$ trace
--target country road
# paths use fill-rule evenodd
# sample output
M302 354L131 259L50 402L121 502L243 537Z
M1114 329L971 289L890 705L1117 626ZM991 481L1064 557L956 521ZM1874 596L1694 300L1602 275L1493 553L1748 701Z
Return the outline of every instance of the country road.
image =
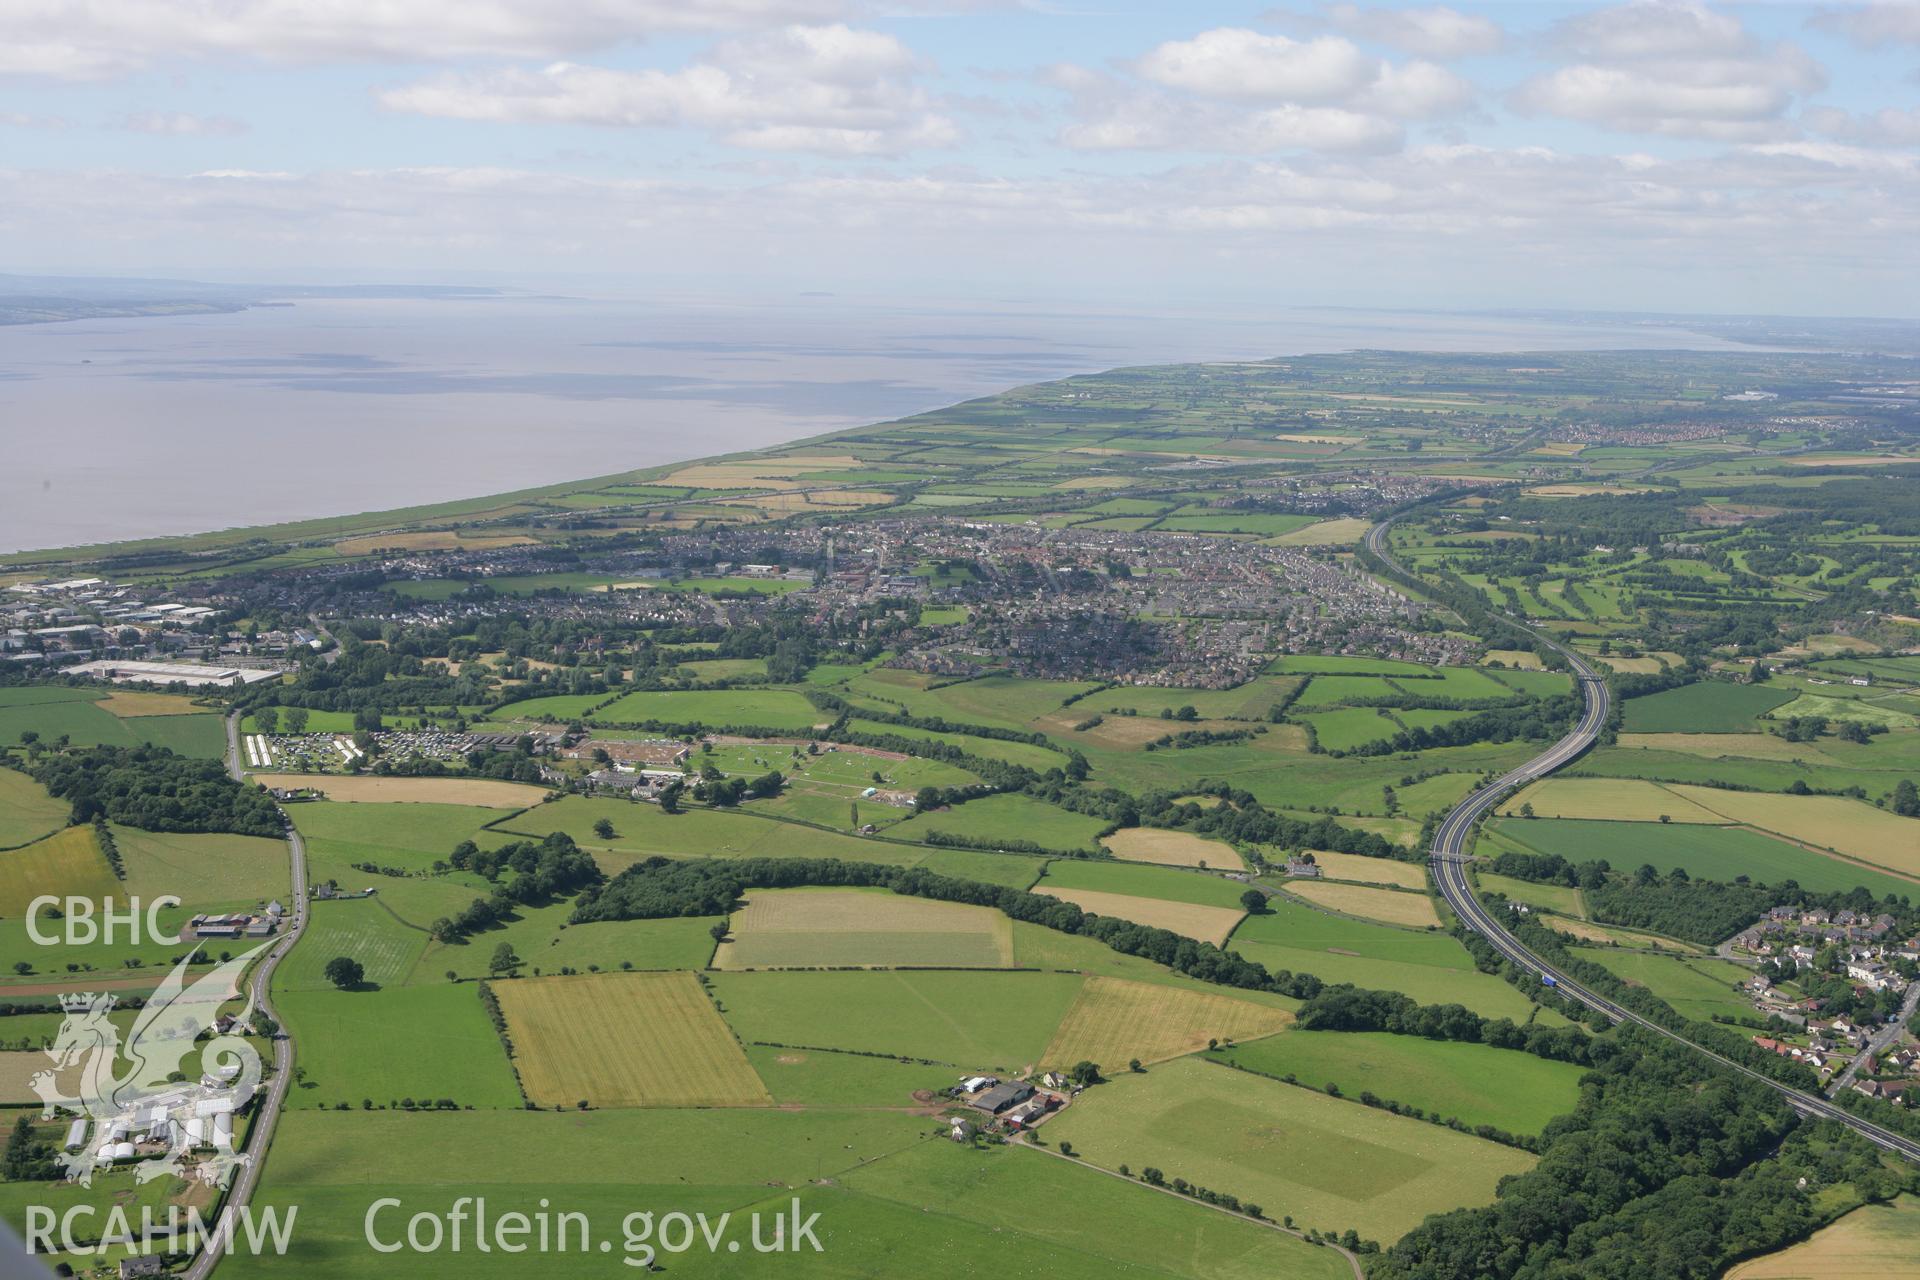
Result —
M1860 1068L1865 1061L1882 1053L1899 1038L1920 1005L1920 982L1909 986L1899 1012L1879 1031L1872 1037L1864 1048L1852 1058L1845 1069L1836 1075L1826 1091L1828 1098L1836 1096L1856 1079Z
M1565 996L1618 1022L1629 1022L1690 1047L1720 1065L1759 1081L1781 1094L1789 1106L1807 1117L1831 1120L1848 1127L1877 1146L1920 1164L1920 1143L1864 1119L1817 1094L1809 1094L1729 1059L1584 987L1527 949L1478 901L1468 877L1470 858L1464 845L1476 821L1513 789L1544 777L1572 762L1594 744L1609 715L1611 692L1603 678L1575 652L1509 616L1510 625L1568 659L1586 702L1579 722L1569 734L1540 754L1492 783L1468 795L1439 825L1430 854L1430 867L1443 896L1465 926L1482 935L1503 957L1531 972ZM1393 517L1371 527L1364 541L1367 549L1400 574L1418 582L1391 554L1386 541Z
M237 1168L225 1200L225 1208L234 1212L249 1204L262 1175L274 1129L292 1083L295 1041L283 1025L273 1044L273 1073L266 1085L246 1148L247 1162ZM250 991L253 1005L278 1020L271 1003L271 979L279 963L298 941L308 923L307 885L303 839L289 821L286 831L291 857L292 892L289 924L252 972ZM206 1280L225 1253L218 1232L181 1275L188 1280ZM238 730L239 712L231 713L226 720L228 769L236 781L245 779Z

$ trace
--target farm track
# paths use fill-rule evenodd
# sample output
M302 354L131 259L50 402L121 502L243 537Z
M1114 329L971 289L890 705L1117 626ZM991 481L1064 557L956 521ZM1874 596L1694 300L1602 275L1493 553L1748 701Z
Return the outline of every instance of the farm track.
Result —
M1594 744L1609 714L1611 694L1606 682L1575 652L1510 617L1511 626L1568 658L1586 701L1581 718L1570 733L1541 754L1465 798L1448 815L1435 834L1429 861L1443 896L1465 926L1482 935L1503 957L1531 972L1563 995L1600 1012L1616 1024L1628 1022L1687 1046L1726 1069L1740 1073L1777 1091L1793 1110L1809 1118L1830 1120L1849 1128L1881 1148L1920 1165L1920 1143L1857 1116L1823 1097L1772 1079L1585 988L1527 949L1479 902L1468 879L1465 842L1475 823L1511 790L1548 776L1576 759ZM1364 539L1368 550L1401 575L1413 577L1392 555L1386 541L1392 517L1374 526Z

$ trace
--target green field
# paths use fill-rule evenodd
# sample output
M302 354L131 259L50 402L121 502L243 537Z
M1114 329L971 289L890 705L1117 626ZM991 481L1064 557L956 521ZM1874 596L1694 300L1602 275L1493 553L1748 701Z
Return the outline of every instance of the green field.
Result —
M1158 718L1162 711L1176 712L1190 705L1201 718L1231 718L1260 720L1298 685L1298 680L1276 677L1260 677L1246 684L1224 690L1145 686L1116 688L1089 696L1064 709L1061 714L1070 719L1084 719L1094 713L1111 714L1130 712L1142 717Z
M383 988L405 984L429 941L424 930L401 923L376 898L340 901L316 901L311 906L311 918L299 944L276 972L276 984L287 990L329 990L333 985L321 972L330 960L343 955L363 965L367 986Z
M285 841L261 837L215 834L149 832L116 824L112 829L126 869L125 888L129 894L149 898L171 893L201 910L245 906L278 898L284 901L291 890L290 854Z
M720 973L711 975L712 988L734 1030L747 1042L870 1052L935 1060L961 1070L1013 1070L1037 1061L1082 983L1078 975L1023 972L876 971L807 973L794 972Z
M844 1181L852 1191L896 1202L922 1216L955 1217L983 1228L983 1235L1018 1255L1012 1267L990 1264L982 1272L954 1265L963 1260L923 1253L929 1267L944 1275L1000 1273L1050 1275L1079 1270L1079 1256L1097 1261L1104 1275L1143 1273L1196 1276L1347 1279L1351 1274L1340 1256L1280 1233L1100 1175L1079 1165L1011 1147L976 1155L941 1143L924 1143L850 1174ZM1034 1214L1028 1208L1038 1204L1071 1205L1072 1212Z
M781 890L753 889L729 920L731 935L714 953L713 967L723 969L896 967L1012 968L1013 956L1010 920L996 909L896 894L883 889L801 889Z
M1402 691L1382 677L1330 674L1314 676L1295 702L1295 707L1303 709L1325 708L1378 699L1399 699Z
M1352 1274L1338 1256L1268 1228L1122 1182L1031 1150L974 1151L931 1140L926 1119L893 1111L719 1109L431 1114L293 1112L282 1122L261 1201L300 1207L299 1228L287 1258L237 1255L228 1264L241 1276L275 1276L290 1266L322 1280L348 1280L393 1263L366 1241L366 1215L377 1197L394 1196L408 1209L376 1218L377 1237L404 1236L406 1213L432 1206L443 1213L457 1195L486 1196L490 1214L538 1211L539 1201L588 1215L592 1228L586 1250L544 1254L541 1266L578 1277L632 1276L621 1224L635 1210L736 1215L730 1237L747 1240L746 1214L757 1206L768 1219L798 1197L802 1217L817 1212L822 1251L784 1254L779 1264L801 1280L895 1275L905 1266L950 1275L1006 1274L1055 1280L1165 1280L1344 1280ZM407 1274L435 1280L518 1280L529 1273L527 1255L463 1251L405 1255ZM768 1262L743 1246L741 1253L661 1253L660 1262L675 1274L745 1280L766 1274ZM635 1151L676 1152L671 1172L632 1164ZM378 1182L367 1176L365 1151L385 1151ZM1039 1202L1075 1205L1072 1214L1031 1212Z
M1364 988L1400 991L1422 1003L1459 1003L1486 1016L1526 1021L1534 1008L1519 991L1498 978L1476 972L1463 946L1443 933L1390 927L1322 913L1300 904L1274 898L1267 913L1247 917L1229 940L1226 949L1275 969L1312 973L1329 982L1349 982Z
M1312 726L1317 744L1325 751L1348 751L1375 741L1392 738L1401 732L1401 727L1380 708L1343 708L1335 710L1296 712L1294 718Z
M339 864L359 861L414 870L426 870L436 861L445 860L457 845L468 839L490 849L508 842L509 838L483 830L486 824L508 817L513 810L449 804L309 802L288 806L287 810L316 860Z
M112 745L128 747L148 743L165 746L183 754L216 759L224 749L224 732L217 714L116 716L97 704L109 695L107 690L92 687L28 686L0 689L0 744L14 746L23 732L35 732L45 744L65 736L76 746Z
M25 919L33 902L43 896L86 898L100 905L120 896L120 887L91 824L64 828L28 846L0 853L0 916Z
M1502 876L1480 869L1474 874L1480 889L1500 894L1514 901L1545 908L1560 914L1576 918L1585 918L1586 911L1579 889L1568 886L1536 883Z
M1290 1215L1301 1226L1336 1231L1354 1228L1365 1238L1392 1241L1433 1212L1492 1202L1499 1178L1531 1168L1531 1155L1422 1122L1193 1059L1184 1059L1137 1074L1122 1075L1092 1091L1047 1126L1049 1140L1067 1139L1091 1161L1105 1168L1159 1166L1164 1172L1257 1202L1268 1216Z
M300 1046L300 1077L288 1096L291 1107L332 1107L345 1101L358 1110L364 1098L379 1106L410 1097L418 1101L450 1098L463 1107L509 1110L523 1105L506 1054L482 1007L476 983L442 984L352 991L292 989L280 991L275 1003ZM296 952L310 945L304 937Z
M903 839L920 839L933 832L983 841L1033 844L1045 849L1066 851L1098 848L1096 838L1110 823L1097 818L1077 814L1022 794L998 794L912 817L889 828L888 835Z
M1584 1068L1547 1060L1522 1052L1469 1043L1437 1041L1385 1033L1306 1032L1297 1030L1219 1051L1217 1056L1235 1065L1273 1077L1294 1076L1303 1086L1321 1088L1331 1082L1352 1099L1366 1092L1442 1119L1458 1119L1469 1126L1490 1125L1511 1133L1536 1134L1554 1117L1573 1110Z
M1435 669L1410 662L1361 656L1302 654L1286 656L1276 659L1271 668L1274 672L1299 674L1306 673L1370 675L1392 675L1399 674L1416 676L1429 674Z
M1632 985L1645 987L1688 1019L1706 1020L1716 1015L1736 1017L1755 1017L1752 1004L1735 988L1752 974L1749 969L1723 961L1700 957L1669 957L1624 949L1602 948L1578 951L1579 955L1598 963Z
M1637 733L1673 732L1694 733L1734 733L1753 732L1758 718L1794 697L1794 690L1709 681L1700 682L1626 701L1622 707L1623 731Z
M49 794L40 784L24 773L10 768L0 768L0 850L26 845L66 826L71 806Z
M947 1068L854 1053L817 1049L792 1049L748 1045L747 1059L778 1105L837 1106L912 1106L914 1091L945 1089L953 1083L953 1073Z
M1557 854L1574 863L1604 859L1617 870L1629 872L1648 864L1665 874L1678 866L1697 878L1731 881L1743 875L1756 882L1777 885L1789 879L1816 893L1841 892L1863 885L1877 896L1920 894L1920 884L1775 839L1748 828L1685 823L1625 822L1584 819L1507 819L1498 820L1492 827L1499 835L1536 852Z
M1048 863L1045 874L1032 888L1033 893L1049 893L1052 887L1134 895L1208 906L1239 908L1247 885L1212 875L1123 862L1061 859Z
M741 726L802 734L834 717L818 709L797 692L784 689L749 690L668 691L631 693L592 713L589 718L596 725L639 725L653 723L675 726Z
M849 731L865 735L883 735L912 740L944 743L976 756L1024 766L1040 772L1063 767L1067 762L1064 754L1033 743L1004 740L952 732L944 732L855 718L846 724Z
M881 667L855 678L844 687L849 694L883 702L917 717L936 718L959 724L971 724L1022 730L1032 721L1054 710L1069 698L1097 687L1089 682L1039 680L1000 675L943 683L915 672Z
M621 855L823 857L913 865L926 854L914 845L874 840L758 816L749 811L691 808L669 815L655 805L619 800L569 796L553 803L540 805L504 823L490 834L495 844L564 830L583 847ZM592 828L601 817L611 821L616 833L610 841L600 838Z

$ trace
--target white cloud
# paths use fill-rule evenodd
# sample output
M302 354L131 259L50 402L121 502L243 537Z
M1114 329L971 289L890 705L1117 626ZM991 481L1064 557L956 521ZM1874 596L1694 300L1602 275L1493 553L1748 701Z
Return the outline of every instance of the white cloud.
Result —
M169 136L236 136L249 130L244 122L225 116L204 116L180 112L144 112L126 116L119 126L131 132Z
M0 73L87 79L114 75L175 56L256 58L289 63L360 61L437 61L482 56L555 56L625 43L659 33L740 29L772 23L831 19L853 8L849 0L456 0L108 0L0 0Z
M1624 4L1572 16L1556 24L1550 37L1553 44L1578 57L1601 60L1632 59L1678 56L1722 56L1749 52L1753 44L1736 16L1715 12L1696 0L1632 0Z
M1137 69L1144 78L1162 85L1214 97L1313 103L1345 100L1371 84L1378 77L1381 64L1344 39L1330 36L1300 42L1281 35L1266 35L1242 28L1220 28L1203 32L1189 40L1165 42L1138 60Z
M1513 93L1511 101L1518 111L1564 117L1619 131L1736 141L1753 141L1784 137L1793 131L1785 116L1799 96L1825 87L1825 72L1806 52L1790 44L1760 46L1734 16L1712 11L1694 0L1634 0L1626 4L1578 15L1556 24L1548 43L1574 61L1530 78Z
M1049 71L1047 81L1068 93L1070 122L1057 135L1066 146L1085 150L1158 149L1250 154L1305 150L1333 153L1381 153L1404 146L1404 122L1458 113L1474 101L1473 86L1447 69L1425 60L1396 64L1364 52L1341 36L1299 40L1237 28L1219 28L1157 46L1123 68L1130 76L1065 65Z
M1826 11L1811 19L1811 25L1843 34L1862 48L1877 49L1889 43L1920 44L1920 7L1909 0L1879 0L1879 2Z
M1118 88L1083 105L1084 117L1061 131L1060 141L1080 150L1195 150L1254 155L1286 150L1341 152L1382 152L1397 149L1403 142L1402 128L1392 121L1340 108L1284 104L1249 112L1167 96Z
M1807 110L1800 119L1808 130L1835 140L1867 146L1902 147L1920 147L1920 111L1883 108L1870 113L1854 114L1834 107L1820 107Z
M635 127L687 126L708 129L733 146L857 155L890 154L918 147L950 145L959 138L957 126L934 109L926 93L913 82L919 67L913 53L893 36L836 25L820 27L795 26L721 43L704 59L676 71L611 69L561 62L539 68L448 75L381 93L379 101L392 110L449 118L516 123L556 123Z
M1494 53L1505 43L1501 26L1485 16L1464 14L1447 6L1401 9L1364 7L1354 3L1336 3L1327 8L1325 18L1337 29L1353 36L1430 58L1447 59Z
M499 267L730 273L737 278L745 252L843 278L849 289L883 282L901 255L943 262L949 279L1001 278L1014 259L1037 287L1071 282L1090 269L1109 277L1235 258L1220 283L1248 287L1247 256L1268 253L1277 279L1445 271L1464 279L1521 270L1529 297L1582 297L1627 278L1649 282L1648 301L1725 282L1742 290L1776 290L1784 272L1823 273L1816 297L1834 297L1834 272L1852 272L1883 296L1910 295L1920 270L1908 248L1920 237L1920 159L1833 144L1780 143L1701 160L1569 155L1540 148L1418 147L1385 156L1226 160L1128 176L1063 175L1020 179L968 172L806 174L750 184L594 179L495 168L370 170L282 174L208 173L180 179L130 172L0 172L9 196L0 223L20 255L92 245L150 263L186 261L212 243L231 264Z
M1363 101L1387 115L1404 119L1430 118L1460 111L1472 103L1475 95L1474 87L1461 77L1431 62L1415 61L1400 66L1384 65L1378 78L1365 95Z

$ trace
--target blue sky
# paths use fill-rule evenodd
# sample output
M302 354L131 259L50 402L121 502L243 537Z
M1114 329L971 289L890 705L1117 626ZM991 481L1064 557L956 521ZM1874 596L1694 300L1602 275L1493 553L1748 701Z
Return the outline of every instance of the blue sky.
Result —
M1496 306L1915 315L1920 259L1920 4L1520 4L900 3L826 0L0 0L0 270L130 272L237 277L552 281L753 299L819 289L875 298L980 298L1246 310L1287 305Z

